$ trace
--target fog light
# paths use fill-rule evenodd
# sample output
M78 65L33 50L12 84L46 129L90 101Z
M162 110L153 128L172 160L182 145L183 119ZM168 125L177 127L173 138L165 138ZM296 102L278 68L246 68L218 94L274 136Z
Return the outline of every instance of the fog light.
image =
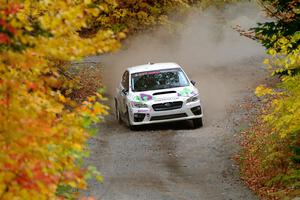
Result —
M141 113L134 113L134 122L140 122L144 120L145 116L145 114Z
M192 108L191 109L192 113L195 115L201 115L202 113L201 106L197 106Z

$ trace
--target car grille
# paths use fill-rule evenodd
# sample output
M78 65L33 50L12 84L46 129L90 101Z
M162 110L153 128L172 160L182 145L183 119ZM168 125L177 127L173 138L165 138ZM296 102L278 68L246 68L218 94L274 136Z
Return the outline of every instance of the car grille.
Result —
M165 115L159 116L155 116L151 117L150 121L155 121L162 120L173 119L178 118L187 117L187 114L185 113L181 113L179 114Z
M156 111L165 111L169 110L180 109L182 107L183 103L182 101L176 101L174 102L168 102L156 104L153 104L152 106L155 112Z

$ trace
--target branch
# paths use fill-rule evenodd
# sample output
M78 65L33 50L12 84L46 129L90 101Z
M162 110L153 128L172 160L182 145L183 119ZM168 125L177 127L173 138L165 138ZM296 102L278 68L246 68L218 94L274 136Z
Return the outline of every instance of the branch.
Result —
M244 36L253 40L258 40L259 38L255 35L255 31L251 31L242 29L242 27L238 25L234 26L236 27L232 27L233 29L234 30L238 32L241 36Z
M269 16L274 17L278 20L282 20L283 19L279 17L277 13L271 10L271 8L266 5L263 1L264 0L257 0L258 2L258 4L264 8L268 15L271 15Z

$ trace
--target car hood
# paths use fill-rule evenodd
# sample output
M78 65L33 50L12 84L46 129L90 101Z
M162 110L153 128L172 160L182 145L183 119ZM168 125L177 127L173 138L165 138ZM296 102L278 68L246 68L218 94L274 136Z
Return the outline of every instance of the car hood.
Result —
M198 89L193 86L185 86L187 87L183 87L171 88L167 89L155 90L140 92L130 92L132 93L128 97L130 101L140 102L149 103L161 102L178 101L183 101L190 97L198 94Z

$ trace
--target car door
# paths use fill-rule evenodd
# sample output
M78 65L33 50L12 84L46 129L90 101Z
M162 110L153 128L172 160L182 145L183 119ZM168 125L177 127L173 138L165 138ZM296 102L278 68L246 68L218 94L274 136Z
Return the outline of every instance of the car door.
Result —
M127 110L127 97L129 90L129 72L127 71L125 71L122 77L122 79L119 88L118 92L118 96L119 108L123 115L124 114L125 114Z

